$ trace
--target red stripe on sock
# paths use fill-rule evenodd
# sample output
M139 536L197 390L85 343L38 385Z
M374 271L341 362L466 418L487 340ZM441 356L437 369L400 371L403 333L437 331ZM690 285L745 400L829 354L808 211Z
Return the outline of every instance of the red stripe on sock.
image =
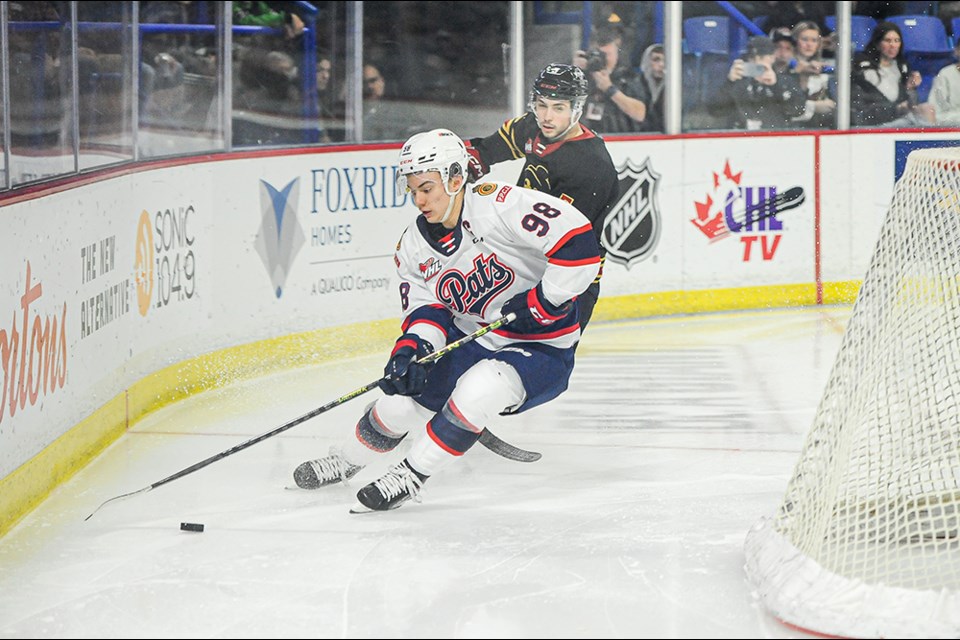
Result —
M450 454L458 457L463 455L464 453L451 448L441 441L434 431L432 425L432 421L427 424L426 431L428 436L443 450Z

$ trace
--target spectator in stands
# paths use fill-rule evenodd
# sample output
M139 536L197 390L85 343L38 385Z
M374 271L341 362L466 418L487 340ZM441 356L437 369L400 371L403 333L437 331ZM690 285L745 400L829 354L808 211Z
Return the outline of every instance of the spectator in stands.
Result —
M255 33L235 34L233 44L267 51L280 51L293 56L295 60L303 61L305 21L296 13L299 4L294 2L258 0L254 1L233 1L232 18L233 24L251 27L263 27Z
M901 31L896 24L884 21L878 24L863 52L857 55L853 62L851 94L851 124L855 126L921 126L934 123L934 115L928 103L918 104L916 88L921 84L920 73L910 70L904 58Z
M184 73L213 78L217 77L217 35L206 33L151 30L145 33L141 31L141 52L143 61L155 61L158 54L168 53L182 65ZM195 21L201 22L210 18L195 15L202 7L193 7L194 2L182 1L151 0L140 2L140 23L159 24L189 24ZM160 85L164 84L165 80L161 78ZM234 46L238 46L238 41L234 40Z
M821 43L821 54L823 59L828 63L835 66L835 62L837 57L837 45L839 37L838 33L835 31L830 31L828 32L824 32Z
M332 61L329 55L324 52L318 52L316 66L316 87L318 102L318 114L323 126L322 142L343 141L344 106L335 99L336 93L331 85L332 75Z
M296 104L296 82L298 71L295 60L289 55L280 51L265 52L259 49L253 48L246 51L241 62L240 79L246 91L241 92L245 105L266 113L279 113L287 111L289 106Z
M240 87L235 92L233 104L234 110L233 127L234 145L246 145L292 144L303 141L302 104L299 93L298 70L293 57L283 51L264 51L258 48L251 48L244 52L239 71Z
M186 36L176 31L152 31L141 34L141 100L146 101L154 91L162 91L176 87L182 84L186 70L181 59L180 47L189 48ZM166 1L140 2L139 20L146 24L189 24L188 5L191 3ZM121 3L99 3L116 5Z
M722 88L720 98L734 105L734 126L749 130L790 128L792 119L802 114L805 106L805 95L800 87L796 74L790 73L779 74L774 71L775 46L770 38L765 36L754 36L748 40L744 58L735 60L728 73L726 85Z
M811 74L830 73L827 67L834 68L836 59L827 56L823 49L824 40L822 28L813 21L800 21L791 31L795 44L795 62L792 66L793 70L801 74Z
M770 32L770 37L774 44L775 48L773 68L776 73L781 74L789 72L795 59L796 43L792 34L792 30L785 27L774 29Z
M273 28L283 28L286 39L291 40L301 35L305 26L303 21L296 13L279 8L275 3L264 1L234 1L233 6L233 23L238 25L255 26L263 26Z
M316 64L316 87L319 100L328 110L332 111L332 98L330 88L330 83L332 76L332 63L328 54L318 52Z
M806 96L804 113L793 120L799 127L820 128L833 126L836 107L836 103L830 94L830 76L827 69L832 73L833 66L822 59L821 47L822 40L820 27L814 21L801 21L792 29L792 36L796 43L795 61L792 70L798 77L800 85Z
M401 140L408 138L413 133L424 130L426 128L413 109L402 111L397 104L385 98L386 90L386 81L378 66L367 62L363 67L363 140L368 141L378 141Z
M645 85L647 99L646 103L647 109L643 130L651 132L664 132L664 107L665 53L663 45L659 43L654 43L646 48L642 56L640 65L642 80Z
M929 106L932 110L937 125L955 127L960 127L960 64L955 63L942 68L933 80L932 87L928 99ZM955 57L960 61L960 40L955 44L954 53Z
M623 31L619 22L604 22L593 33L589 51L576 51L573 64L583 69L590 83L590 89L581 122L596 133L621 133L642 131L645 126L648 100L641 77L627 66L621 64L620 54L623 43Z
M141 82L140 93L142 117L147 113L162 119L176 117L185 107L183 85L185 76L184 67L171 53L161 52L149 58L150 64L143 62L141 66Z

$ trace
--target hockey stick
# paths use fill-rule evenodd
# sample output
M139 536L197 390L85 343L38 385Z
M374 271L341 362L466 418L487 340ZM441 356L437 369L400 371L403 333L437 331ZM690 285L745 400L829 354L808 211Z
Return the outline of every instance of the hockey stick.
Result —
M541 453L522 449L502 440L486 428L481 433L479 440L481 444L491 451L503 457L514 461L523 462L534 462L538 460L542 457Z
M786 191L753 206L744 208L744 224L758 222L800 206L805 202L805 193L802 187L796 186ZM710 239L711 243L732 235L732 231L728 227L725 231ZM762 209L766 212L754 218L746 219L749 214Z
M222 459L285 431L378 387L381 378L358 388L273 430L239 444L222 452L207 458L180 471L139 490L114 497L107 500L84 519L88 520L107 503L145 493L194 472ZM424 357L420 362L433 362L455 349L513 321L516 316L510 313ZM520 461L532 462L540 458L540 454L523 450L504 442L491 433L485 430L480 439L482 443L496 453Z

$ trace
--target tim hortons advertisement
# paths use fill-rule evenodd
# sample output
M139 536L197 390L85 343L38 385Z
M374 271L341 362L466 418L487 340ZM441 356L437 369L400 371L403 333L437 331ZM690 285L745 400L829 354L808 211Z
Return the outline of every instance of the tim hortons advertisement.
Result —
M181 348L181 337L204 329L199 317L188 312L205 290L200 283L211 278L203 273L202 226L196 222L202 207L166 186L151 193L150 185L131 190L129 177L121 177L4 208L5 231L0 260L4 275L0 303L0 476L5 475L124 390L125 386L168 363L193 355ZM184 189L197 187L186 181Z
M132 265L123 270L117 261L122 252L107 220L97 213L97 206L84 207L63 193L45 199L29 201L4 208L0 271L3 275L0 291L0 477L5 476L62 434L105 400L100 396L94 382L122 364L125 351L117 342L115 329L128 308L127 282ZM88 353L83 341L98 332L112 332L112 344L99 346L96 354Z

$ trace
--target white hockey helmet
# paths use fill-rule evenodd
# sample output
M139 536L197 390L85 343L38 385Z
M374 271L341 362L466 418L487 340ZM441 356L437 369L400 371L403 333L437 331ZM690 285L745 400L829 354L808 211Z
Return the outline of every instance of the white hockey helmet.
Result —
M462 140L454 133L446 129L439 128L430 131L416 134L407 140L400 151L397 172L397 186L399 194L407 191L406 176L431 171L439 171L445 192L452 196L458 192L449 190L449 180L458 176L464 177L460 189L466 184L467 179L468 153Z

